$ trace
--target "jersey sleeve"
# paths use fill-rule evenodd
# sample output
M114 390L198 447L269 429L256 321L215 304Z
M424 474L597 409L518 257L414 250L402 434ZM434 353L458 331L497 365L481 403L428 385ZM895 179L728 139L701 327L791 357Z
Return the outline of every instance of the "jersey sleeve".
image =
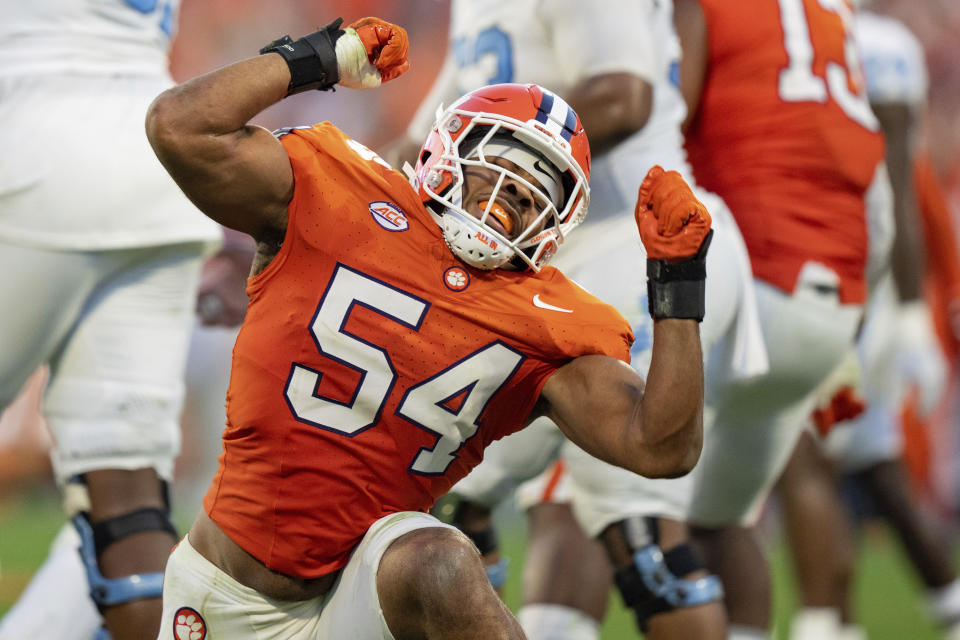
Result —
M565 276L557 269L544 291L544 299L562 300L575 312L554 317L551 326L551 337L557 350L557 359L570 359L586 355L606 355L630 364L630 350L634 340L634 335L628 322L617 310Z
M353 139L329 122L323 122L310 127L296 127L282 131L280 139L290 159L295 181L294 193L290 206L291 219L307 197L312 195L307 191L322 189L325 211L341 213L345 210L341 205L344 192L368 190L370 182L382 184L388 181L398 180L405 182L404 178L376 153Z
M288 206L288 221L286 233L288 237L301 223L299 219L309 214L304 210L309 208L318 175L329 179L329 188L325 191L324 206L322 210L310 214L324 219L329 211L328 203L337 206L339 190L347 184L342 175L350 164L350 155L345 143L346 136L332 125L326 122L309 127L295 127L275 132L289 157L294 176L294 194Z
M327 171L339 170L338 167L355 163L357 153L350 145L350 138L329 122L322 122L312 126L293 127L279 130L273 133L279 138L289 157L296 177L298 173L312 174L320 167ZM306 184L305 180L299 184ZM294 198L296 198L296 188L296 184Z
M602 11L582 0L543 0L542 14L551 27L555 58L568 72L571 86L586 78L600 74L625 72L635 74L653 84L656 75L650 40L641 36L636 30L651 24L652 0L605 0Z
M366 192L372 185L407 182L405 178L372 150L353 140L329 122L323 122L315 125L285 128L274 132L286 151L294 174L294 192L288 207L287 227L284 242L276 257L260 272L248 280L247 294L253 299L286 261L293 235L302 232L305 226L322 227L335 224L341 228L356 221L357 209L351 205L352 194Z
M261 294L266 284L279 272L286 261L292 246L290 239L296 232L298 217L306 190L305 186L311 182L310 177L314 170L315 158L315 150L305 137L294 132L313 130L308 125L299 127L286 127L273 131L273 135L280 141L289 158L294 176L294 195L289 204L286 230L283 244L277 254L264 269L248 279L246 291L251 302L255 301Z

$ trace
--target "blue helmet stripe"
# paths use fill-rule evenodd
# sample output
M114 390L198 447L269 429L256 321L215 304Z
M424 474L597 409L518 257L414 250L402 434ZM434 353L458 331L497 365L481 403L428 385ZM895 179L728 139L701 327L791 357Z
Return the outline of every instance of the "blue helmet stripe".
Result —
M566 111L566 116L564 122L564 128L560 135L569 142L574 134L576 125L577 118L575 112L567 104Z
M538 112L536 117L536 121L546 124L548 120L550 112L552 111L554 102L554 95L546 91L543 91L542 96L541 103L538 108Z
M538 108L536 120L544 125L555 134L559 134L565 141L570 141L575 132L576 122L576 114L564 100L547 91L543 91L541 102Z

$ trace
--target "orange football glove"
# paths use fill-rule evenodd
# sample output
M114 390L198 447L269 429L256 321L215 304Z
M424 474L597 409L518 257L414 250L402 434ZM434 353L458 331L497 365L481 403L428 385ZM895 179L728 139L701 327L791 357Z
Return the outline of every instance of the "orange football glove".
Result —
M658 164L649 170L640 187L635 212L635 219L649 259L673 261L687 259L697 254L711 227L711 217L703 204L698 201L681 175L676 171L666 171Z
M354 29L365 47L369 62L375 66L380 73L382 82L392 80L405 72L411 67L408 59L409 41L406 30L399 26L374 17L366 17L352 23L349 27Z
M828 405L815 408L811 415L817 430L821 437L826 437L835 424L853 419L860 415L866 408L866 401L852 386L844 386L835 392Z
M866 409L866 400L858 391L861 375L860 366L856 351L851 345L844 354L841 360L820 384L815 393L816 399L811 418L820 436L826 436L836 424L851 420L861 414Z

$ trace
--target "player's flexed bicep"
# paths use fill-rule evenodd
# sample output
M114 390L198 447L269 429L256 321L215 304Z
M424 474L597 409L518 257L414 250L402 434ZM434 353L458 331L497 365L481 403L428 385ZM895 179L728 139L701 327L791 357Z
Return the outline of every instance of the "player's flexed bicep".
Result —
M652 355L646 385L636 371L611 357L586 356L575 359L557 371L542 388L543 411L555 421L570 439L594 456L649 477L670 477L687 473L697 461L702 445L703 365L698 323L704 315L705 258L711 235L709 214L677 172L655 166L649 171L639 189L635 217L648 258L647 268L649 310L654 320Z
M225 226L262 238L270 228L285 227L285 207L292 194L293 174L284 149L269 131L246 123L256 114L285 96L289 73L283 60L277 56L263 56L229 66L172 88L159 96L150 107L146 123L148 137L159 159L187 196L206 214ZM199 99L217 104L215 118L196 118L188 107Z
M608 356L591 355L577 358L561 368L548 379L541 393L541 413L552 419L570 440L592 455L613 464L649 476L648 465L630 455L628 441L635 425L641 421L644 385L643 378L626 363Z
M245 60L191 80L161 94L150 107L146 124L148 137L159 158L184 192L202 211L225 226L245 232L259 239L277 238L286 227L287 206L293 194L293 175L288 157L279 142L267 130L247 124L255 115L289 95L311 89L328 89L337 83L353 88L372 88L407 71L407 34L402 28L373 18L365 18L342 30L339 20L321 30L293 42L288 36L263 48L261 56ZM194 107L198 104L212 105L201 118Z
M555 421L568 438L593 456L648 477L675 477L689 472L698 460L702 444L702 371L695 363L701 356L698 330L694 322L667 319L655 324L654 357L651 372L660 367L660 373L645 387L642 377L627 364L606 356L583 356L564 366L546 382L540 397L549 405L544 414Z

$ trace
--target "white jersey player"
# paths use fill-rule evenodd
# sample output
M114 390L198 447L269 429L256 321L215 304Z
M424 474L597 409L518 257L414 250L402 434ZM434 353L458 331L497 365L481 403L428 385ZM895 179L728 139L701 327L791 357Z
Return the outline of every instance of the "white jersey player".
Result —
M161 167L146 140L143 120L152 98L172 84L166 60L179 6L176 0L35 0L0 4L0 93L4 96L0 129L0 268L5 274L0 296L15 303L0 317L0 409L10 403L30 373L46 362L52 370L43 408L56 444L52 456L58 484L85 481L90 502L67 505L82 534L85 569L114 638L144 637L143 629L159 621L159 576L174 536L164 493L180 444L178 424L183 392L183 374L195 302L196 283L203 256L220 241L220 229L194 208ZM47 567L0 626L0 637L78 638L100 625L91 603L81 615L67 605L65 573L81 573L75 532L63 533L58 558L70 568ZM65 604L51 609L51 599Z
M541 83L572 101L578 97L570 92L584 79L616 71L639 75L652 86L652 108L644 127L593 159L590 212L579 236L574 238L555 263L580 284L618 308L633 327L636 339L632 353L633 366L646 373L652 330L644 287L619 275L645 270L645 259L629 233L633 197L646 170L655 163L680 172L692 185L691 172L686 162L680 126L687 112L677 85L678 43L673 31L671 3L651 1L604 3L603 10L577 2L556 0L520 2L465 0L452 2L450 50L439 79L413 120L408 137L415 140L429 127L437 103L449 103L459 95L483 83L509 81ZM557 428L543 421L486 449L484 462L454 489L465 498L488 504L502 498L509 487L540 472L558 452L565 462L574 510L588 535L596 537L615 522L645 516L684 520L693 487L692 476L673 480L649 480L602 463L565 441ZM725 376L744 379L766 371L766 355L756 315L749 263L741 237L724 202L714 195L698 189L696 194L713 215L716 234L708 259L711 278L701 336L705 353ZM546 632L543 618L528 618L522 609L519 618L533 639ZM521 496L540 495L536 487L547 482L542 477L521 491ZM613 22L630 26L630 38L610 30ZM705 589L703 601L692 597L680 606L708 601L711 597ZM566 638L584 637L568 631Z
M170 189L170 182L149 150L141 120L155 88L170 86L167 56L180 0L39 0L4 4L0 11L0 78L10 99L5 102L3 136L6 163L0 176L4 206L0 215L0 240L32 247L75 250L102 250L219 240L219 229L197 211L178 190ZM41 188L46 181L63 180L62 186L49 192Z

